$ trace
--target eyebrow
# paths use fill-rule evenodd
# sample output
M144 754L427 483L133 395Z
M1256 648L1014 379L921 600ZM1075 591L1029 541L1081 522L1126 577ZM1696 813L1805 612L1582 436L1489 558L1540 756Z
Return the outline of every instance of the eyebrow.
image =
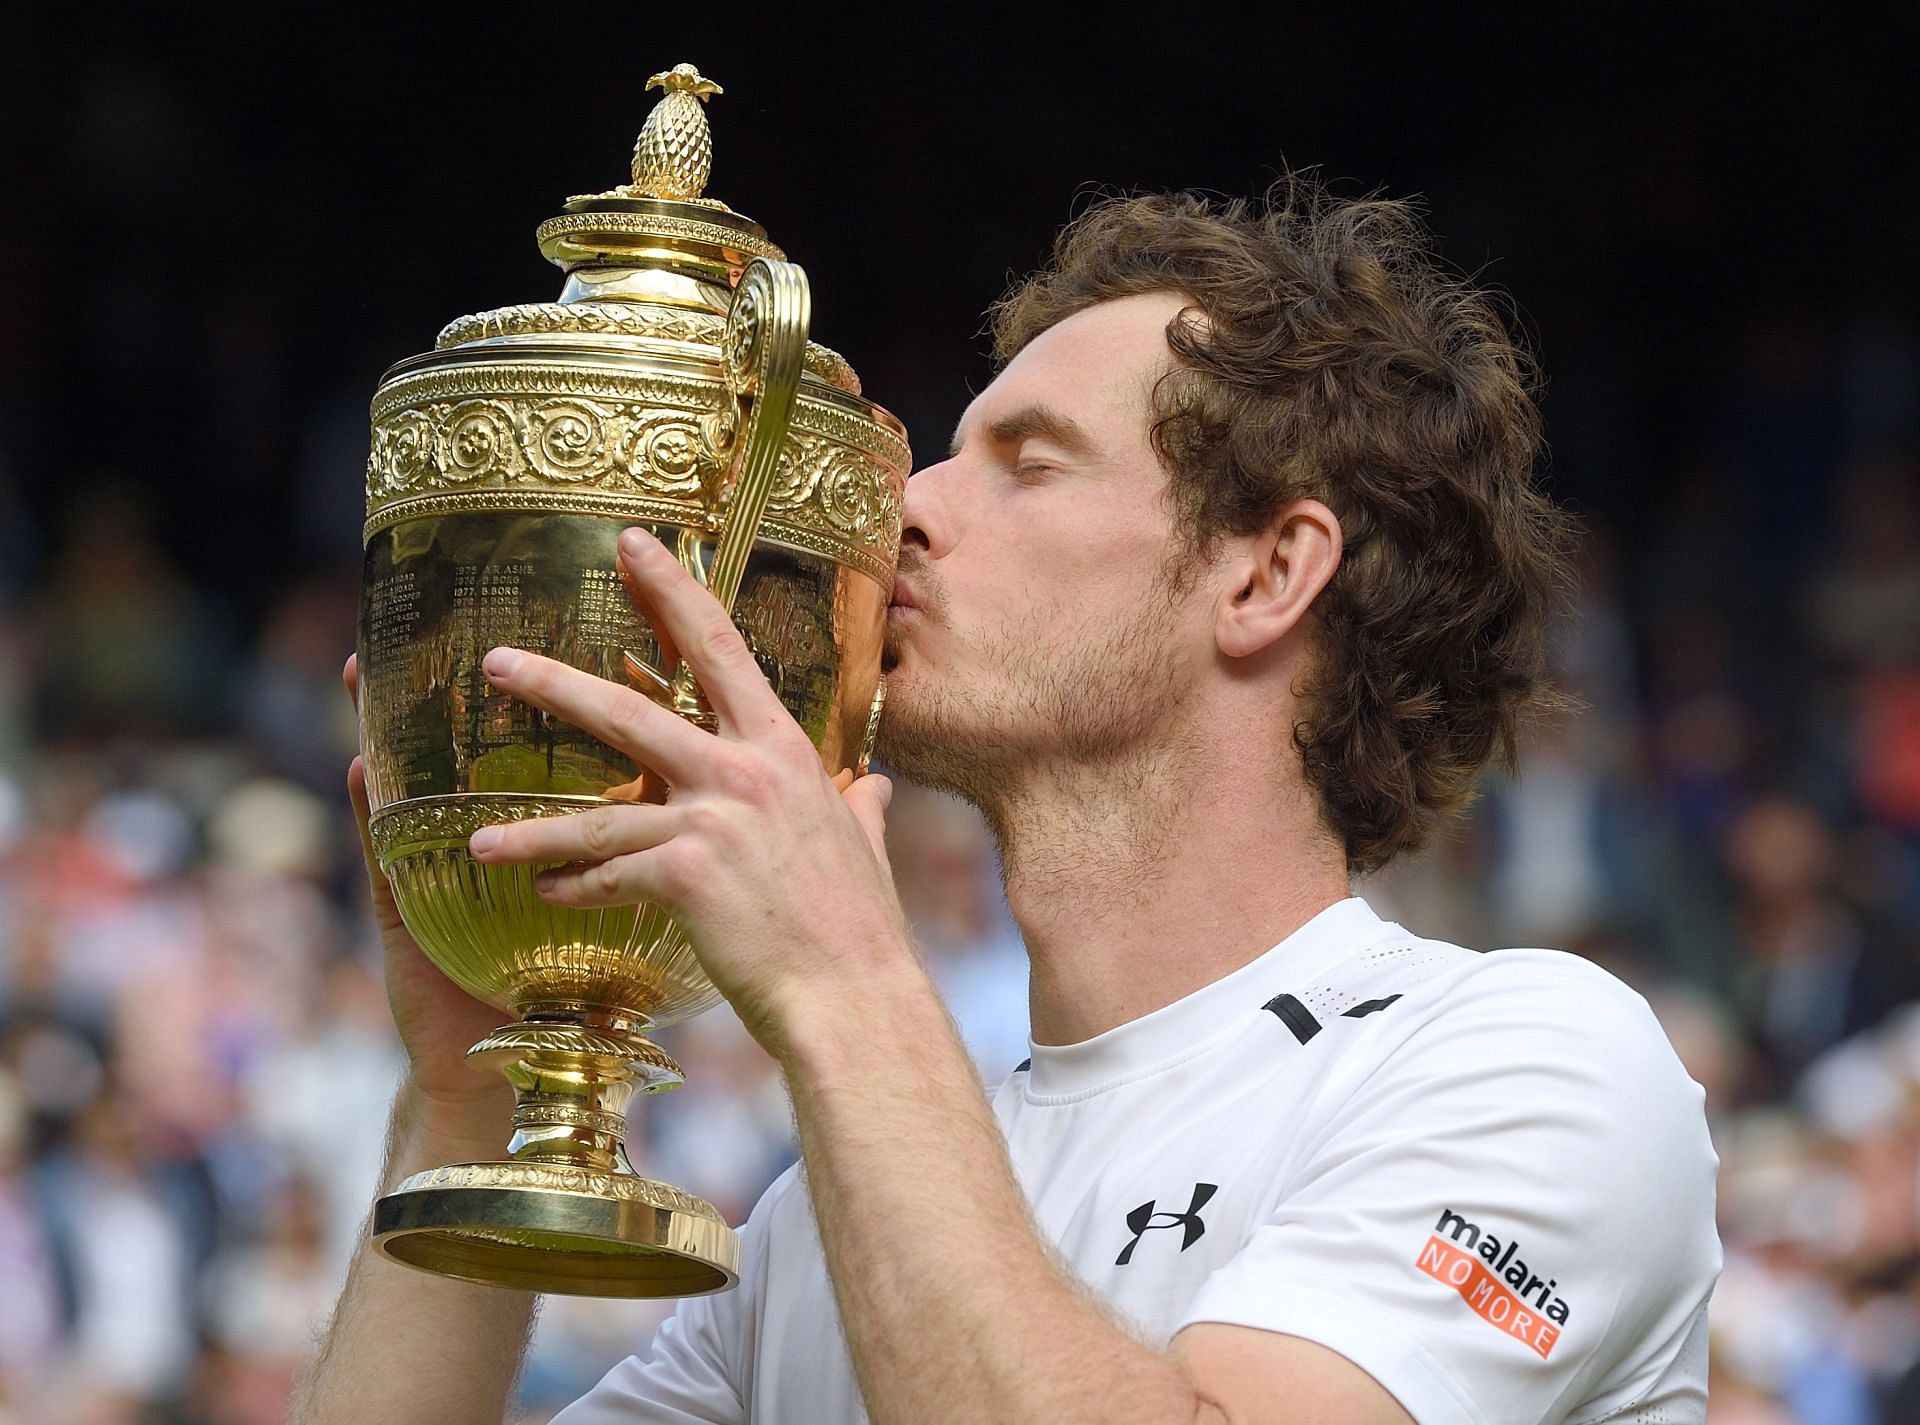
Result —
M1054 407L1044 404L1032 404L1015 410L988 423L984 428L985 437L995 445L1014 445L1027 438L1040 438L1054 443L1070 454L1084 456L1095 454L1096 444L1084 427ZM950 443L950 454L957 454L962 442L961 431L957 428Z

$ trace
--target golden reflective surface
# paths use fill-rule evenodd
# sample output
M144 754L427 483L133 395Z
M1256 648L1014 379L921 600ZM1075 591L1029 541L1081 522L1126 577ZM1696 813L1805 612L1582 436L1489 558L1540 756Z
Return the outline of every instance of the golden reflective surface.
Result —
M505 1163L456 1165L416 1175L378 1203L373 1226L377 1246L393 1260L465 1281L529 1290L631 1298L696 1296L726 1289L738 1280L738 1238L707 1203L638 1177Z
M616 565L616 537L629 522L592 514L478 511L410 520L375 532L367 543L360 641L363 731L375 844L410 928L441 969L471 993L506 1010L554 1000L582 1001L626 1011L646 1024L666 1025L710 1006L715 997L676 923L654 906L580 910L546 903L533 890L534 867L478 864L466 851L466 839L482 825L584 809L633 784L642 770L631 758L491 687L479 665L487 650L503 644L530 649L623 683L625 653L659 661L651 631L634 610ZM761 542L753 549L735 606L736 620L785 705L836 770L858 762L876 686L886 594L874 580L821 556ZM699 559L709 547L694 531L652 522L646 527L671 545L685 540Z
M718 1000L679 925L656 904L579 911L539 897L533 867L476 864L466 845L479 826L573 812L660 791L631 757L490 687L480 663L493 646L522 647L626 684L706 726L709 714L689 670L669 665L627 595L615 553L621 530L646 525L727 607L770 683L832 771L861 766L871 737L909 451L900 423L866 397L845 359L808 341L811 289L757 224L702 194L711 154L703 103L720 88L684 64L655 77L665 94L636 145L632 184L573 200L538 231L541 251L568 273L559 301L499 308L448 324L433 349L390 369L372 400L364 582L359 637L362 738L375 850L409 930L438 967L468 992L518 1017L469 1051L505 1074L517 1097L501 1160L416 1173L376 1205L374 1246L393 1260L448 1276L528 1289L620 1296L689 1295L732 1285L737 1247L731 1228L701 1199L635 1175L624 1154L625 1111L636 1094L677 1086L681 1071L643 1032L693 1015Z

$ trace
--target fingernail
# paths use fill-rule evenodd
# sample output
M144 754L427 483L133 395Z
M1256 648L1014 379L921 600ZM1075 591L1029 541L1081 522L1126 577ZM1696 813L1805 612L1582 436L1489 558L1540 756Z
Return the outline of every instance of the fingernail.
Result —
M557 882L557 873L550 871L538 873L535 878L536 889L543 893L551 891Z
M469 845L471 852L477 855L485 854L497 848L502 840L503 834L498 827L485 827L474 832L470 838Z
M646 531L638 527L630 527L621 534L619 541L621 553L629 558L637 559L645 555L650 546L658 546L659 542Z
M510 676L514 673L522 661L522 655L517 651L507 648L496 648L489 652L483 661L483 669L491 676L501 677Z

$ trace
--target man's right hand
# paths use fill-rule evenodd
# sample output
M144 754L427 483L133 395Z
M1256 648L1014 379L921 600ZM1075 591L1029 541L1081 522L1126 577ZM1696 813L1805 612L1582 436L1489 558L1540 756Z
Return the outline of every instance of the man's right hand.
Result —
M402 921L389 880L379 866L369 835L370 808L362 758L355 757L348 768L347 783L364 853L375 922L381 936L390 1006L410 1062L409 1083L421 1110L438 1126L457 1130L468 1125L495 1133L504 1147L513 1100L511 1089L497 1070L469 1065L464 1056L472 1045L511 1017L506 1012L492 1007L461 990L429 960ZM342 678L357 707L357 655L348 657Z

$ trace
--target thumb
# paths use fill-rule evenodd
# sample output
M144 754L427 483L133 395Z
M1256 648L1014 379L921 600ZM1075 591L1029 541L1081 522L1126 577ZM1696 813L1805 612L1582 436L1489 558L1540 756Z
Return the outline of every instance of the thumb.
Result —
M370 834L370 801L363 758L356 755L350 762L347 777L349 797L358 826L366 867L375 922L383 932L391 932L402 925L391 883L381 868Z
M843 794L844 800L865 832L876 856L884 869L890 870L885 844L885 816L893 794L893 783L884 775L871 773L856 778Z

